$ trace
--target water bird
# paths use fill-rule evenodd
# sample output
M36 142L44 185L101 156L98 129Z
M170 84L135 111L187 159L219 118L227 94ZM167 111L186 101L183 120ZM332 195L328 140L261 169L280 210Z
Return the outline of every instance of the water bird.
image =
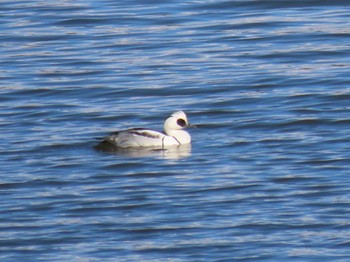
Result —
M155 147L165 149L163 148L174 146L186 145L191 143L191 138L190 134L186 131L184 129L191 126L186 115L183 111L177 111L172 113L170 117L166 119L163 126L164 130L163 132L156 131L145 128L134 128L115 132L108 136L102 141L101 145L107 145L115 147L116 149L135 148L142 148Z

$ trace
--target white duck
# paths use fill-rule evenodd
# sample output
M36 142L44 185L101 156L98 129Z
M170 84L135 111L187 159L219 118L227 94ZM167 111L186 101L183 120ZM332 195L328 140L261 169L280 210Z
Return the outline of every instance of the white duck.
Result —
M183 129L190 126L186 114L182 111L177 111L172 114L169 118L167 118L164 124L164 132L160 132L143 128L135 128L116 132L109 136L104 139L103 143L107 143L112 145L118 148L136 148L155 147L159 147L163 148L173 146L178 146L191 143L191 135Z

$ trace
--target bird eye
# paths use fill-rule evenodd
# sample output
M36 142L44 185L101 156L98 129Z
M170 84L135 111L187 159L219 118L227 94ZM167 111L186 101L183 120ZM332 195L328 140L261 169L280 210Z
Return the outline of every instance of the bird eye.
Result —
M186 121L182 119L178 119L177 122L178 125L182 127L186 126Z

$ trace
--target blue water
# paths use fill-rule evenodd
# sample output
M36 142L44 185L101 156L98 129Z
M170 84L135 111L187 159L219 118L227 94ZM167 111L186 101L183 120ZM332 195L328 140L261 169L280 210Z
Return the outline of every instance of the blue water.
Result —
M349 161L350 157L350 29L348 1L199 1L81 1L19 1L0 2L0 259L4 261L299 261L349 261L350 209ZM161 130L164 119L172 112L180 109L186 112L190 121L199 127L190 130L193 141L191 147L174 151L138 152L119 154L98 151L93 148L101 138L116 130L133 127L148 127Z

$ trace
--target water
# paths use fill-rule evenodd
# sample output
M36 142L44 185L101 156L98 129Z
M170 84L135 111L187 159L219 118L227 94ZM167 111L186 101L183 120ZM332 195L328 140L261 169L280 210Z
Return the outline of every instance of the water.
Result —
M0 172L0 261L252 261L349 261L349 230L350 188L348 181L350 151L349 114L350 26L348 16L350 7L346 1L295 1L289 2L253 1L71 1L1 1L0 6L1 22L0 29ZM164 119L173 111L183 109L198 128L190 130L193 140L192 147L172 152L135 152L128 154L113 154L94 150L97 140L115 130L138 126L161 129Z

